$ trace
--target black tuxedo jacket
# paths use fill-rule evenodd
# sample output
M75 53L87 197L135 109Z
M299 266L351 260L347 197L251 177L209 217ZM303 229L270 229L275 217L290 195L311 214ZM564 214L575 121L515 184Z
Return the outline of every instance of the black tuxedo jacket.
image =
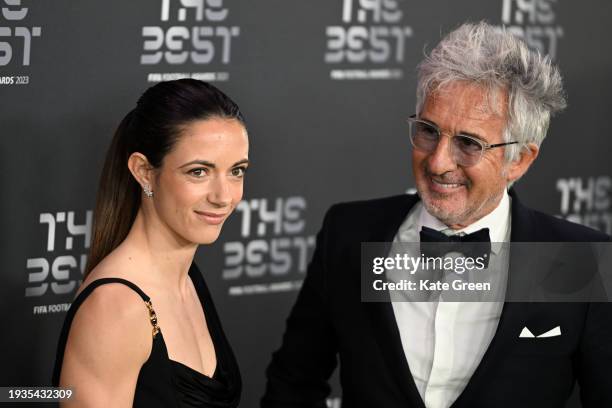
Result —
M261 403L261 407L326 407L325 400L330 391L328 381L339 360L343 408L358 407L410 408L425 407L414 382L402 346L391 303L362 303L360 297L360 242L390 242L418 198L411 194L382 199L334 205L326 214L322 228L317 237L317 245L302 288L289 317L281 348L275 353L267 370L267 388ZM580 385L582 402L585 407L612 407L612 303L514 303L506 302L494 337L469 382L452 407L478 408L495 407L527 408L564 407L577 379ZM532 210L520 204L512 191L511 242L585 242L610 241L608 235ZM561 336L524 341L518 337L523 327L528 326L536 336L558 325L564 329Z

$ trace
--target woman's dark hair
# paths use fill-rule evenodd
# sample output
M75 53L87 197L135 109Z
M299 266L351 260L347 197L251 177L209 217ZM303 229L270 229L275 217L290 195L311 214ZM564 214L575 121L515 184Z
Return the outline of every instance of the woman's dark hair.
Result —
M183 128L191 122L213 118L235 119L244 125L244 119L236 103L213 85L198 80L188 79L181 79L157 84L146 90L139 99L136 106L121 121L115 133L105 159L98 190L93 220L92 241L85 274L86 276L96 265L125 239L134 221L141 203L141 188L128 169L128 159L133 152L143 153L154 168L159 168L166 154L168 154L178 139Z

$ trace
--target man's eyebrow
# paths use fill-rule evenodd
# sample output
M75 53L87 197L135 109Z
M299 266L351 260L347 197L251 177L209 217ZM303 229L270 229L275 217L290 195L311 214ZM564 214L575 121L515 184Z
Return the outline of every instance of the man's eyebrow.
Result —
M469 132L461 131L456 134L461 135L469 136L482 141L486 142L486 139L479 135L471 132Z
M215 164L209 161L205 160L194 160L189 162L188 162L180 166L179 169L182 168L192 165L196 164L209 167L214 169L216 166ZM234 167L243 164L249 164L249 160L247 159L243 159L233 164L231 167Z
M455 134L457 135L463 135L472 137L486 142L486 139L480 135L472 132L462 131L460 131ZM434 126L438 129L440 129L439 125L433 121L424 117L420 117L420 119Z
M430 124L436 127L437 128L439 128L439 126L433 121L425 117L419 116L417 118Z

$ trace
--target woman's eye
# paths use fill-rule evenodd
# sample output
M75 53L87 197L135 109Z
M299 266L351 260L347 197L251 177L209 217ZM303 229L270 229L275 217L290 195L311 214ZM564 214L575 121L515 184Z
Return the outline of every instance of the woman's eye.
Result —
M197 168L190 170L188 173L196 177L202 177L206 175L207 173L207 169L203 168Z
M243 177L246 171L246 168L244 167L236 167L238 168L233 168L231 171L232 176L239 177Z

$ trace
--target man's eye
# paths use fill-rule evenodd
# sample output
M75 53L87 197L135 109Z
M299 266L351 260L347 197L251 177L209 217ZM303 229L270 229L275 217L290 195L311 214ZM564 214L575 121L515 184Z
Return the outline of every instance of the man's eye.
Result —
M477 151L482 149L482 145L477 141L471 138L463 136L456 136L456 142L460 148Z
M432 126L427 124L421 123L419 125L418 123L417 131L421 136L426 137L431 139L438 138L438 133L435 127Z

